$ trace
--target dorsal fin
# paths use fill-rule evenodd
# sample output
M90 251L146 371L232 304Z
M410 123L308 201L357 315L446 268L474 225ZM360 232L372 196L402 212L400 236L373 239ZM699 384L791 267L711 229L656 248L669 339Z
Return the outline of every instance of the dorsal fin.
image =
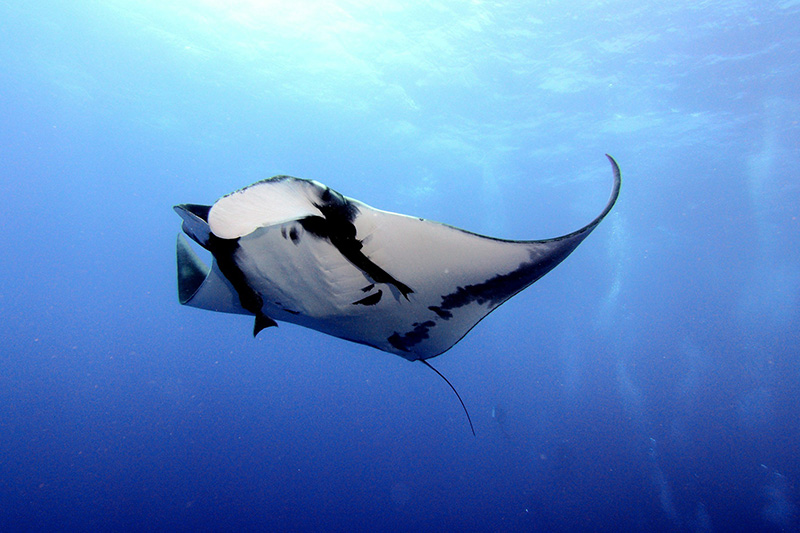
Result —
M443 374L442 374L429 363L423 359L419 359L420 363L421 362L431 369L443 379L450 387L456 395L459 400L466 415L472 432L474 437L476 435L472 421L467 409L464 403L459 394L455 388Z

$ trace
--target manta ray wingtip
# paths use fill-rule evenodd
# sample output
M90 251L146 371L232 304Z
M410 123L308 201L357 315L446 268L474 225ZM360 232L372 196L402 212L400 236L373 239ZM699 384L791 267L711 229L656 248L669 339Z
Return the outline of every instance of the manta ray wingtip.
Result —
M583 229L593 228L609 213L615 204L619 196L621 185L621 171L619 166L615 159L610 154L605 154L609 161L612 167L613 177L613 185L611 195L605 208L595 220Z
M617 162L614 157L607 153L605 155L611 163L615 178L615 179L619 179L621 174L619 166Z

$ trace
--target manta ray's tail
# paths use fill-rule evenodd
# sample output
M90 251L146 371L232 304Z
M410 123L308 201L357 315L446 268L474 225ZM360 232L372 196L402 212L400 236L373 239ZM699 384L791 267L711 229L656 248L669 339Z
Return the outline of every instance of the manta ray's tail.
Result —
M419 359L420 363L421 362L431 369L443 379L450 387L456 395L459 400L466 415L472 432L474 437L476 435L472 421L467 409L464 403L459 394L455 388L443 374L442 374L425 360L423 359Z

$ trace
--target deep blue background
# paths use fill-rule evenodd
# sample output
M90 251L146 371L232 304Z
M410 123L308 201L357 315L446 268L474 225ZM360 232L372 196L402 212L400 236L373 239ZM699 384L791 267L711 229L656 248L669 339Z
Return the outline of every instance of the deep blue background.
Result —
M800 525L800 123L800 3L727 1L490 2L136 1L103 2L0 2L0 530L283 530L796 531ZM453 349L432 362L459 388L477 428L473 438L453 393L426 367L287 324L251 339L252 320L180 307L175 294L174 240L181 222L170 206L183 202L206 203L254 181L280 173L315 179L375 207L421 216L503 238L548 238L579 228L602 209L612 183L604 152L614 154L623 169L623 192L613 213L562 266L494 312Z

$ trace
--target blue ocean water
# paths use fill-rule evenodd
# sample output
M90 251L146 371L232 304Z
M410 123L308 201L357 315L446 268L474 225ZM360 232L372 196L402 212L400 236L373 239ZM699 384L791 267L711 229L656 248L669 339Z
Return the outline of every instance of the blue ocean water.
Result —
M800 76L800 1L524 2L463 1L399 2L392 0L12 2L0 2L0 247L0 531L797 531L800 527ZM623 172L623 192L613 212L565 263L493 313L452 349L431 361L458 388L477 428L474 438L453 392L429 369L395 356L287 324L252 337L252 319L181 307L177 302L174 246L180 223L171 206L182 202L211 204L223 194L277 173L315 179L371 205L509 239L545 239L580 228L603 208L612 182L605 152L617 157Z

